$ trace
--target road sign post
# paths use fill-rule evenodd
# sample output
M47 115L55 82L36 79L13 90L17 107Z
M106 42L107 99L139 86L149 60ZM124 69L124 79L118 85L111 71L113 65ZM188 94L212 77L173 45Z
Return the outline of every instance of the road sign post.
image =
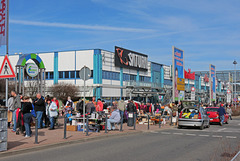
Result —
M85 131L85 112L86 114L85 110L86 112L85 107L85 89L86 83L85 85L86 81L87 80L89 79L91 75L91 71L88 67L84 66L83 69L82 67L79 73L80 79L82 79L84 82L84 93L83 108L83 134Z
M7 103L8 99L8 78L13 78L15 77L15 73L9 60L8 55L7 53L4 58L3 62L0 69L0 78L5 78L6 80L6 86L5 90L6 89L5 93L7 94L5 96L6 100L6 104L5 104L7 107L8 101Z

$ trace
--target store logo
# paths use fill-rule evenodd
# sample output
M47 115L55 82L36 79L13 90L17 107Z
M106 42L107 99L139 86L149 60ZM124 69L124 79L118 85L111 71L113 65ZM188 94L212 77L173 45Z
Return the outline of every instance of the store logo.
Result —
M28 75L28 76L32 77L36 77L38 74L38 69L39 69L37 65L32 63L28 64L27 63L26 71Z
M125 62L123 59L123 50L119 48L117 48L116 51L120 60L120 63L126 65L128 65L128 60L125 56Z
M126 66L135 68L147 70L148 64L148 57L146 55L140 54L139 54L135 52L120 48L116 47L115 50L115 65L118 66L122 67L126 67ZM117 60L116 58L117 56Z

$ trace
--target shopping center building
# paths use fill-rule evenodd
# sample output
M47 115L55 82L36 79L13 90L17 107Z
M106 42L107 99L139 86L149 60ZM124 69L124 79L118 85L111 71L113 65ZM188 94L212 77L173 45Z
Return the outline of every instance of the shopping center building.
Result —
M95 96L98 98L102 98L106 100L117 100L122 97L129 98L136 98L140 101L144 100L144 101L148 100L155 101L167 96L170 97L172 84L171 77L171 66L162 64L164 62L153 62L148 60L148 55L143 54L118 47L115 47L115 52L108 51L100 49L80 50L64 51L60 51L41 53L36 53L45 65L45 77L46 93L48 92L48 88L55 84L62 83L67 83L74 84L80 88L79 97L83 96L83 81L79 77L79 72L81 68L85 66L90 68L91 72L91 76L89 80L86 81L86 90L87 88L86 96L89 97ZM201 93L197 96L199 100L202 93L207 93L209 86L208 82L204 81L204 76L197 74L195 76L195 80L185 80L186 97L189 99L188 93L190 92L191 87L195 87L197 93ZM15 67L21 56L26 56L26 54L16 54L8 56L13 67ZM26 75L24 83L26 84L33 79ZM2 62L5 56L0 56L0 62ZM222 88L220 84L218 89L220 93ZM30 58L27 62L33 62Z

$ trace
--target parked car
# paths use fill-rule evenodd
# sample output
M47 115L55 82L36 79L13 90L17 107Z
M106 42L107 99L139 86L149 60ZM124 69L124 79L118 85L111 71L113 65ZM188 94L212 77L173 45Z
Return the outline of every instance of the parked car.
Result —
M207 115L206 111L202 110L198 110L200 109L198 107L194 107L190 106L191 107L184 107L179 116L178 123L178 128L187 127L199 127L202 131L205 127L209 128L210 126L210 120L208 116Z
M220 120L217 110L218 112L219 107L208 107L207 106L206 111L210 119L210 123L219 123L220 125ZM228 120L229 118L228 114L223 115L225 116L224 123L228 124Z

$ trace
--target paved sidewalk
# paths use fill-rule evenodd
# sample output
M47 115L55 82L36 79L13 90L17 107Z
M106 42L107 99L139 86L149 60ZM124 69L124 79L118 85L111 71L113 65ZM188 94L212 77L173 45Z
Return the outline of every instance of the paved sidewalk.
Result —
M82 132L78 131L67 131L67 139L63 139L64 134L63 125L62 126L63 119L60 119L61 126L57 128L54 130L48 130L47 128L41 129L38 130L38 140L39 144L34 144L35 140L35 127L31 127L33 132L32 137L28 138L26 138L22 135L15 135L17 134L11 132L11 129L8 130L8 151L4 152L0 152L0 154L8 153L11 152L20 151L25 149L29 149L41 147L43 148L47 146L47 145L51 146L52 145L65 144L76 141L76 142L87 141L109 137L117 136L122 135L128 135L142 132L153 131L170 128L169 123L165 125L164 125L159 129L158 123L157 125L150 125L150 130L147 130L147 125L141 125L137 124L136 126L136 130L133 130L133 127L128 127L126 123L124 124L123 125L123 130L122 132L118 131L111 131L107 133L104 132L106 131L100 131L99 133L93 132L89 132L89 136L86 136L86 134Z

